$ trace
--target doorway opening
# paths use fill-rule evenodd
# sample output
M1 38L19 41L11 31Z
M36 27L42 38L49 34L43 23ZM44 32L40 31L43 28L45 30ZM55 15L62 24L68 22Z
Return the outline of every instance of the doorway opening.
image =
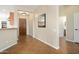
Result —
M59 37L66 37L66 30L67 32L66 27L66 16L61 16L59 22Z
M60 47L60 51L63 53L67 53L66 41L67 31L66 24L67 26L66 16L61 16L59 20L59 37Z

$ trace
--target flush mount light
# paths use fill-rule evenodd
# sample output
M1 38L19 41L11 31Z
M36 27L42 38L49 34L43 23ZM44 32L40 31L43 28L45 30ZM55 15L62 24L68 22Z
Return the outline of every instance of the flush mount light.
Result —
M24 11L20 10L18 10L18 13L22 14L26 14L29 15L29 12Z
M22 10L18 10L18 14L19 12L20 14L24 12Z
M29 15L29 12L24 12L28 15Z
M26 14L27 13L23 13L21 14L25 16Z

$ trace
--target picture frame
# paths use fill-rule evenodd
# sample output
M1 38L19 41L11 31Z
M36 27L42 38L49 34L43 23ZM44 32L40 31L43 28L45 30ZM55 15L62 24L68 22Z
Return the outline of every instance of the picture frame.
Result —
M2 28L7 28L7 22L6 21L2 21Z
M46 13L44 13L38 16L38 27L41 28L45 28L46 26Z

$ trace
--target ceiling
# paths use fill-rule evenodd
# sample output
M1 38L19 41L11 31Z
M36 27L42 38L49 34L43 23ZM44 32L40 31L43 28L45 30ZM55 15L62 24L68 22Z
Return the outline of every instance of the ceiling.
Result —
M37 5L20 5L16 6L17 11L18 10L22 10L25 11L32 12L39 6Z
M0 5L0 11L4 11L13 10L20 10L25 11L32 12L39 6L37 5Z

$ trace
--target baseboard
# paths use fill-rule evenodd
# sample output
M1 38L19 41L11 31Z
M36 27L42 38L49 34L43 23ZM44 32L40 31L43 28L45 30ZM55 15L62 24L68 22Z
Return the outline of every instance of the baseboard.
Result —
M59 47L54 46L42 40L38 39L39 40L44 43L52 47L53 48L54 48L58 50L59 48Z
M59 49L59 47L53 46L50 44L44 41L34 37L34 38L38 40L51 47L57 50Z
M75 42L75 41L67 39L66 40L70 42Z
M16 44L17 44L17 41L15 41L11 43L10 42L9 46L6 47L1 49L0 52L1 52L11 47Z

